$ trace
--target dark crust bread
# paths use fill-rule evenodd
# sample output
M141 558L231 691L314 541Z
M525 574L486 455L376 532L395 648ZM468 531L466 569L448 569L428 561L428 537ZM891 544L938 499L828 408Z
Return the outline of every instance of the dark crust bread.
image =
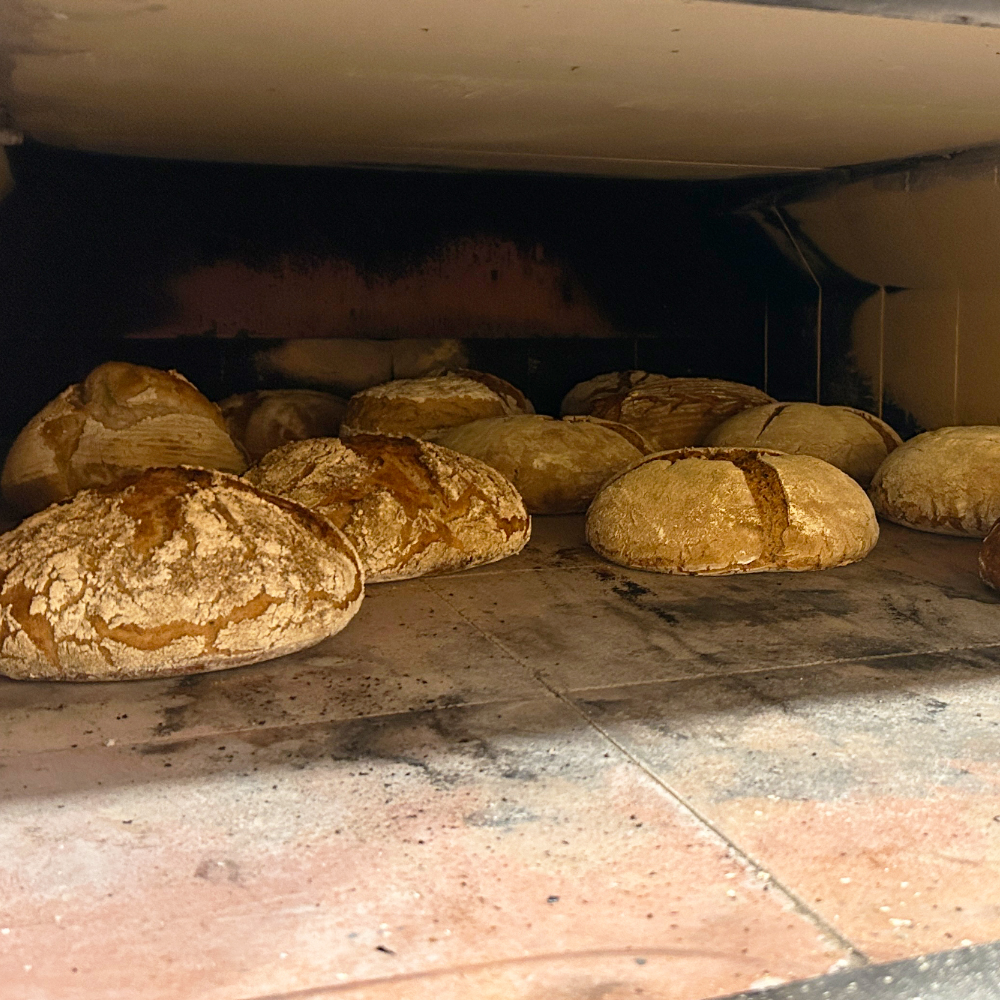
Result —
M266 494L234 476L191 467L151 469L127 475L119 484L86 490L31 517L0 539L0 672L12 677L60 680L114 680L172 676L252 663L311 645L344 627L362 600L364 579L358 556L348 540L322 516L288 500Z
M406 578L432 572L446 572L494 561L519 551L530 535L530 520L515 489L504 477L481 461L429 442L393 435L357 433L344 440L322 439L292 443L272 452L246 474L249 480L265 489L277 491L320 512L355 543L371 582Z

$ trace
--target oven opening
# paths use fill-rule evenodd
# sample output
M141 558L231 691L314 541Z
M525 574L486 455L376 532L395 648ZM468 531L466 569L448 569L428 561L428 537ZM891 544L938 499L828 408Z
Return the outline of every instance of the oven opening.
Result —
M982 535L948 508L949 493L920 526L882 516L871 549L849 557L752 555L739 566L803 572L692 571L694 543L682 538L670 569L611 552L583 512L533 515L529 541L506 558L367 584L328 638L241 666L91 683L0 678L1 966L17 997L393 998L790 997L811 984L834 995L894 996L890 983L996 974L1000 917L990 890L999 875L1000 600L979 575ZM541 414L558 418L569 390L606 372L739 382L780 403L851 407L884 421L886 441L950 427L982 430L985 455L1000 417L996 315L997 152L989 149L858 167L711 180L655 180L483 171L274 166L91 154L28 141L8 149L12 185L0 205L0 444L5 454L37 412L107 361L178 372L214 404L240 394L302 389L343 400L392 381L466 370L506 380ZM0 607L25 635L57 643L46 617L65 595L8 593ZM184 587L164 576L164 614L143 664L171 655ZM811 494L780 473L785 506L776 532L799 531ZM14 505L3 512L28 561L44 533ZM775 477L766 457L742 469L760 511ZM687 494L665 473L621 514ZM265 570L233 557L215 589ZM247 513L239 543L264 550L266 530ZM110 642L133 636L122 618L94 613ZM677 510L719 506L708 479ZM265 588L239 614L269 613L282 602ZM827 503L825 518L847 517L847 500ZM183 494L184 484L162 478L151 489ZM219 524L243 517L236 497Z

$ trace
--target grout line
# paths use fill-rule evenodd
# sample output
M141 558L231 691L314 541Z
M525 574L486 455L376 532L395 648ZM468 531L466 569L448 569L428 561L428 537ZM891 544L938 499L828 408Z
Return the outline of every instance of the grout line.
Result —
M807 919L852 956L855 965L869 964L869 957L820 914L814 911L796 892L772 875L765 866L741 848L714 823L676 790L648 764L618 741L571 697L545 679L542 674L511 649L504 642L482 628L469 618L444 595L438 594L461 618L508 656L514 659L542 687L557 698L658 786L684 811L721 840L735 856L754 871L769 874L769 883L785 895L799 914Z
M863 665L871 661L885 661L919 655L939 655L990 649L1000 649L1000 643L991 642L964 646L930 649L920 649L890 653L865 655L836 659L798 662L789 664L763 666L720 672L691 674L683 676L660 678L581 688L567 688L565 692L577 694L664 684L718 680L820 667L853 664Z

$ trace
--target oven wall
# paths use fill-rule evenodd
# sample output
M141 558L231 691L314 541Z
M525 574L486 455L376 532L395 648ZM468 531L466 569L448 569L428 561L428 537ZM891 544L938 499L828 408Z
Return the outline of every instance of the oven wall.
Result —
M756 384L782 399L814 399L816 286L738 207L765 186L758 182L697 183L478 173L366 171L191 163L75 153L28 142L10 152L17 186L0 211L0 333L8 363L0 368L7 439L48 400L99 362L113 358L179 369L212 398L255 388L313 384L346 394L392 376L419 374L420 365L465 363L506 377L527 393L541 412L554 412L572 384L601 372L635 367L677 375L708 375ZM843 326L869 287L849 278ZM827 371L836 369L833 302L823 317L829 328Z
M900 166L894 170L827 187L785 207L805 241L843 270L875 287L852 318L849 357L883 408L911 430L954 424L1000 424L1000 210L1000 155L985 151Z

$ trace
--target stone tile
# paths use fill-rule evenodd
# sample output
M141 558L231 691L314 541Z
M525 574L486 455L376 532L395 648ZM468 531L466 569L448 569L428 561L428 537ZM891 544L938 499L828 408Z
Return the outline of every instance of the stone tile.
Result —
M257 665L168 680L89 684L15 682L0 678L0 749L46 750L117 743L138 743L324 720L346 719L540 694L543 690L523 669L417 580L371 586L357 616L343 632L306 651Z
M832 662L866 656L994 643L1000 639L1000 599L980 582L976 570L978 541L929 535L885 523L877 548L860 564L822 572L761 574L725 577L683 577L627 570L569 546L572 574L553 568L531 572L427 579L427 584L459 611L557 688L571 690L602 685L718 674L810 662Z
M699 680L598 689L576 694L579 703L599 725L765 869L874 960L885 960L1000 938L1000 904L986 886L1000 885L1000 652L996 649L954 654L924 654L872 661Z
M559 699L548 698L337 722L240 731L220 738L0 755L0 975L11 1000L160 1000L230 1000L336 986L350 997L459 997L459 984L493 984L476 997L623 996L648 983L663 1000L720 995L771 977L786 979L818 974L845 954L712 834Z

